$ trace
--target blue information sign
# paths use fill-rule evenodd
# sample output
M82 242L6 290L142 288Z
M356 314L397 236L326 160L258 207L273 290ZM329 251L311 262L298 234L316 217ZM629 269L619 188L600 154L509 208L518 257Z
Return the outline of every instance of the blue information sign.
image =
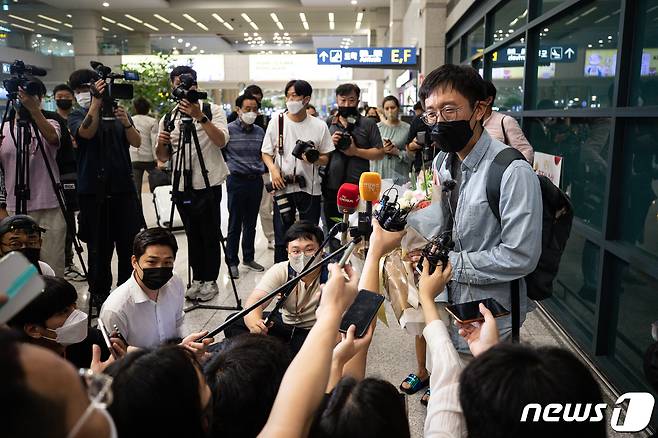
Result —
M320 48L316 49L317 61L318 65L368 66L381 66L385 65L400 66L406 65L412 66L417 64L417 57L416 48L412 47L367 47L365 48Z

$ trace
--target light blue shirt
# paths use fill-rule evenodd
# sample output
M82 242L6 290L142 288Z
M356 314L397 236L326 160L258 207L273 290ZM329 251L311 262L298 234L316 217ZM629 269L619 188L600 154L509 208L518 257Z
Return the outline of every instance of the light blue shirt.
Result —
M499 206L501 219L500 224L489 207L486 195L486 185L489 169L497 153L508 146L492 138L485 130L473 149L461 164L462 177L453 230L454 249L449 255L453 270L453 281L448 289L450 302L459 303L493 297L507 309L511 311L511 298L510 281L523 277L534 271L541 253L543 207L538 179L532 168L526 161L516 160L509 165L502 177ZM435 202L430 206L409 217L408 223L422 235L430 237L438 235L449 223L448 194L443 193L442 202ZM450 170L452 155L439 154L432 165L439 188L444 181L453 179ZM522 278L520 282L520 314L522 323L529 306L534 306L527 299L526 283ZM501 338L511 337L511 316L496 319ZM458 334L455 326L451 325L451 338L460 351L468 352L468 346Z

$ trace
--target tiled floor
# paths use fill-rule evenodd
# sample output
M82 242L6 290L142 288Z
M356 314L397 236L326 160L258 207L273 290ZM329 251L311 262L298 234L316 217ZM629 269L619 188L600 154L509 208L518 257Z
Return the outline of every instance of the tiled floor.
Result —
M388 380L397 387L406 375L415 370L415 358L413 338L405 333L398 325L389 306L387 306L389 326L379 323L369 351L368 364L368 375ZM521 331L522 342L539 345L569 346L537 309L529 315ZM183 329L184 334L202 330L211 330L221 324L232 311L197 309L186 314ZM409 417L412 437L422 437L425 408L419 403L422 391L408 398ZM226 264L222 264L218 281L221 292L216 298L207 303L222 306L235 306L235 301L228 276ZM243 302L253 289L262 274L240 267L240 279L235 281L238 295ZM273 264L273 251L267 249L267 242L258 224L256 241L256 261L267 268ZM179 250L174 271L185 281L187 280L187 247L184 232L176 232ZM143 193L143 203L146 221L149 226L155 226L156 222L151 193ZM228 214L226 204L226 196L223 196L222 211L223 233L227 232ZM86 290L86 283L76 283L81 297L80 304L84 305L84 297ZM616 436L613 431L609 431L609 436ZM112 269L116 273L116 265Z

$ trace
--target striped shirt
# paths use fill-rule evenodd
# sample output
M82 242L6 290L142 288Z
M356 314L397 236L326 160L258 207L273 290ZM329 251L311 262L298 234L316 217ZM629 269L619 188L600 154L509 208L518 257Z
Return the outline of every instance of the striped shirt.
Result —
M240 120L238 119L228 124L230 139L225 148L226 156L226 162L232 175L261 175L267 172L261 156L261 148L265 134L263 129L259 126L253 124L251 130L245 130Z

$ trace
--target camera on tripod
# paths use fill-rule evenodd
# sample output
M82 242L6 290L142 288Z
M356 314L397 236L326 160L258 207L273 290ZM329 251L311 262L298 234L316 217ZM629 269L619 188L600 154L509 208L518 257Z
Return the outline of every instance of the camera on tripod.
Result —
M133 85L128 83L115 83L114 79L121 79L131 81L139 81L139 73L132 71L124 71L121 74L112 72L110 67L108 67L97 61L91 61L90 64L97 76L96 80L102 79L107 82L107 87L105 92L103 98L109 101L115 101L121 99L126 99L128 100L133 98Z
M298 184L301 189L306 188L306 181L303 175L284 175L283 179L286 185L293 184ZM266 191L270 192L274 191L274 185L270 182L265 185Z
M440 262L443 270L449 261L449 252L453 250L455 245L452 239L452 231L448 230L433 239L422 249L421 253L422 255L415 269L420 273L422 273L424 259L428 259L430 266L429 271L431 276L434 272Z
M387 194L394 188L389 188L382 196L379 209L375 211L374 216L385 231L396 232L404 230L407 223L407 217L411 210L411 209L403 210L397 201L398 197L396 188L396 195L394 201L389 201L391 197Z
M21 88L28 94L33 96L38 95L43 91L42 84L27 77L28 74L34 76L46 76L46 71L35 66L27 65L22 60L15 60L13 64L11 64L10 69L11 78L3 80L3 86L7 92L9 100L18 98L18 93Z
M191 103L196 103L200 100L206 100L208 96L206 92L201 92L190 88L197 85L197 83L193 75L189 73L179 75L180 84L172 92L172 98L177 101L185 99Z
M320 152L315 146L314 142L310 141L297 140L295 146L292 151L292 155L298 159L304 161L304 155L306 156L306 160L310 163L314 163L318 160L320 156Z

